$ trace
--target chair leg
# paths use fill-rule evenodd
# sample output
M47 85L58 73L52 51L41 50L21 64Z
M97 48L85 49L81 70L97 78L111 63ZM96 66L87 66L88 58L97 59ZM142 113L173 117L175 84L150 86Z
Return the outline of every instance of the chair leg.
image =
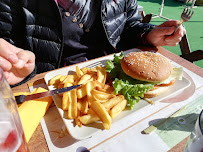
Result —
M192 52L188 54L179 55L181 56L181 57L191 62L198 61L198 60L202 60L203 58L203 50L197 50Z
M187 36L187 34L185 34L182 39L179 43L182 54L181 56L180 54L180 56L189 61L192 62L196 61L201 60L203 59L203 50L199 50L191 52L190 46L189 43Z
M187 34L185 34L182 39L179 43L180 49L181 49L182 55L191 53L191 51L189 43L187 36Z
M149 23L150 22L152 18L152 14L148 14L144 17L143 18L142 23Z

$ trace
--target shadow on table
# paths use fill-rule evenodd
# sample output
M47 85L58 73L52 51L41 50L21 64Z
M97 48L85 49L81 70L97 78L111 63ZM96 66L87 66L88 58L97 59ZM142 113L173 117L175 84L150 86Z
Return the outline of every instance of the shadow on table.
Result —
M47 128L48 134L47 136L50 136L50 142L48 139L47 143L49 146L50 144L52 148L53 147L57 149L60 148L64 148L69 146L79 141L73 138L72 138L66 129L66 128L63 121L60 116L56 107L57 106L53 106L49 108L49 109L44 117L44 121L46 125L42 128Z
M167 131L171 131L175 130L179 131L190 132L193 130L195 124L198 117L198 114L194 113L190 113L192 114L187 114L175 117L172 117L167 120L167 118L160 119L156 119L149 122L149 125L155 125L155 127L157 123L163 122L165 122L157 126L158 127L157 130Z

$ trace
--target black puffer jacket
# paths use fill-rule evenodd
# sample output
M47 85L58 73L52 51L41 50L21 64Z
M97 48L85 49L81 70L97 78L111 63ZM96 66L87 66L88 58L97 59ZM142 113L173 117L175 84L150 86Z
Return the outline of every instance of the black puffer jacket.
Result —
M38 73L54 69L60 67L61 57L63 49L63 39L61 17L58 7L54 0L0 0L0 37L3 38L12 44L18 47L32 51L36 56L36 64L37 70L34 70ZM102 0L101 15L103 26L106 32L107 38L112 46L119 50L132 48L143 43L140 38L143 33L151 29L153 25L140 23L141 19L137 9L138 5L136 0Z

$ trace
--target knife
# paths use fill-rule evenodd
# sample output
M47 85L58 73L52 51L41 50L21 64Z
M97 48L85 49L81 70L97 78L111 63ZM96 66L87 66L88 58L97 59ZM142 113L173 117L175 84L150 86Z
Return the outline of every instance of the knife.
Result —
M80 86L81 85L74 85L74 86L62 88L49 91L39 93L28 95L23 95L15 96L15 101L16 99L17 104L20 104L24 102L24 101L33 100L46 97L62 93L72 90Z

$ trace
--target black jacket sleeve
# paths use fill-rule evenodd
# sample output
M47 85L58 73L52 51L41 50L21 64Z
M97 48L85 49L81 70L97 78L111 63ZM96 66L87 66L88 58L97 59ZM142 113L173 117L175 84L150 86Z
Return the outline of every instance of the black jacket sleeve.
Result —
M119 49L124 50L137 47L138 46L148 45L144 38L144 35L150 31L156 26L148 23L142 23L142 17L139 12L138 9L138 7L137 0L128 0L127 7L127 14L128 18L125 25L123 32L122 32L120 41L117 46Z

